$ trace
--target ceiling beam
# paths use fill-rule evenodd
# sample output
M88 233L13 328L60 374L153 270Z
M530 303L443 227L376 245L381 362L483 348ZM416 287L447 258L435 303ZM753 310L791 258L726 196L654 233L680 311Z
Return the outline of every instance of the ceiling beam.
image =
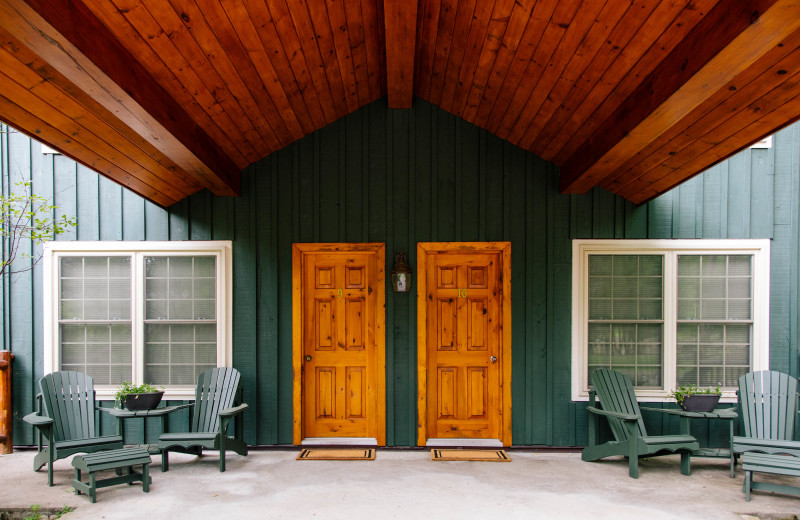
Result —
M560 190L565 193L583 193L602 182L622 173L621 167L632 157L680 122L712 95L778 45L800 26L800 7L795 0L750 0L746 2L719 2L694 29L597 130L561 167Z
M414 0L384 0L384 10L386 63L388 104L389 108L411 108L413 91L417 16L418 2Z
M131 54L81 2L65 0L0 0L0 25L63 76L135 132L172 162L216 195L232 196L240 193L240 166L236 165L178 104L169 95Z

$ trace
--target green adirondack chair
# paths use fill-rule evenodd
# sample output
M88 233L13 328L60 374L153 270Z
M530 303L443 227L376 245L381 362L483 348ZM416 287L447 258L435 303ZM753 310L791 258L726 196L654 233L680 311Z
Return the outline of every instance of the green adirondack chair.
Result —
M626 374L608 369L598 369L592 375L594 390L590 390L590 402L587 410L590 414L589 427L589 445L582 451L582 461L594 461L610 456L621 455L628 458L630 478L638 478L638 459L645 456L649 457L677 452L681 453L681 474L691 475L690 460L692 452L699 449L699 442L692 435L679 435L649 436L646 431L639 407L630 378ZM602 444L597 444L598 418L601 414L607 418L615 439ZM595 394L600 399L601 409L595 406Z
M159 437L158 446L162 451L162 472L169 469L168 451L176 451L201 455L203 449L219 450L219 472L225 472L225 452L229 449L245 457L248 452L247 446L242 439L242 421L241 413L247 409L249 405L241 403L240 374L235 368L212 368L199 375L196 391L196 398L190 417L190 428L188 432L180 433L164 433ZM236 417L236 437L229 437L227 433L230 421Z
M37 396L37 411L22 417L24 421L36 428L38 450L33 463L34 471L38 471L43 465L48 464L48 484L53 487L53 462L78 453L93 453L98 451L123 448L123 438L117 435L100 436L95 411L100 408L96 404L92 378L82 373L67 371L61 371L46 375L39 380L40 392ZM42 447L42 435L47 440L47 447Z
M775 371L759 371L746 374L739 378L739 399L744 430L744 436L733 436L733 453L737 455L747 452L758 452L770 454L783 454L800 456L800 443L794 439L795 418L798 411L798 380L788 375Z

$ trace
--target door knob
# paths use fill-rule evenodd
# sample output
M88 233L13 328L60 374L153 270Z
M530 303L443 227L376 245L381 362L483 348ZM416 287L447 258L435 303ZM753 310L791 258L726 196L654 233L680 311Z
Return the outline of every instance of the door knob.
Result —
M306 355L306 358L305 356L306 361L310 361L312 360L312 356L310 355Z
M490 361L493 363L495 363L497 360L496 356L493 355L490 357Z

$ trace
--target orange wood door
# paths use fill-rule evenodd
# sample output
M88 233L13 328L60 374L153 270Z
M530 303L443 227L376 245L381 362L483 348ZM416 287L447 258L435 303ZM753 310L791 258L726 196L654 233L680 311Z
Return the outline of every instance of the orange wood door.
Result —
M429 255L426 263L427 313L427 438L501 438L501 303L501 254L496 252L453 252Z
M382 276L380 282L377 255L371 252L345 251L334 251L303 255L302 268L302 396L303 437L379 437L381 415L379 410L383 397L381 371L382 337L380 352L376 338L379 328L382 335L383 309L383 304L378 305L378 284L383 285Z

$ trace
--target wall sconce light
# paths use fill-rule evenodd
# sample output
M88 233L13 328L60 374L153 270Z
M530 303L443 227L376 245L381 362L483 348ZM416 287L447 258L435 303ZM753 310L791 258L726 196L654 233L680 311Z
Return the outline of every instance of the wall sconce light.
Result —
M407 263L407 256L403 253L399 253L396 255L394 267L392 268L391 275L393 291L397 293L406 293L410 291L412 280L412 273L410 268Z

